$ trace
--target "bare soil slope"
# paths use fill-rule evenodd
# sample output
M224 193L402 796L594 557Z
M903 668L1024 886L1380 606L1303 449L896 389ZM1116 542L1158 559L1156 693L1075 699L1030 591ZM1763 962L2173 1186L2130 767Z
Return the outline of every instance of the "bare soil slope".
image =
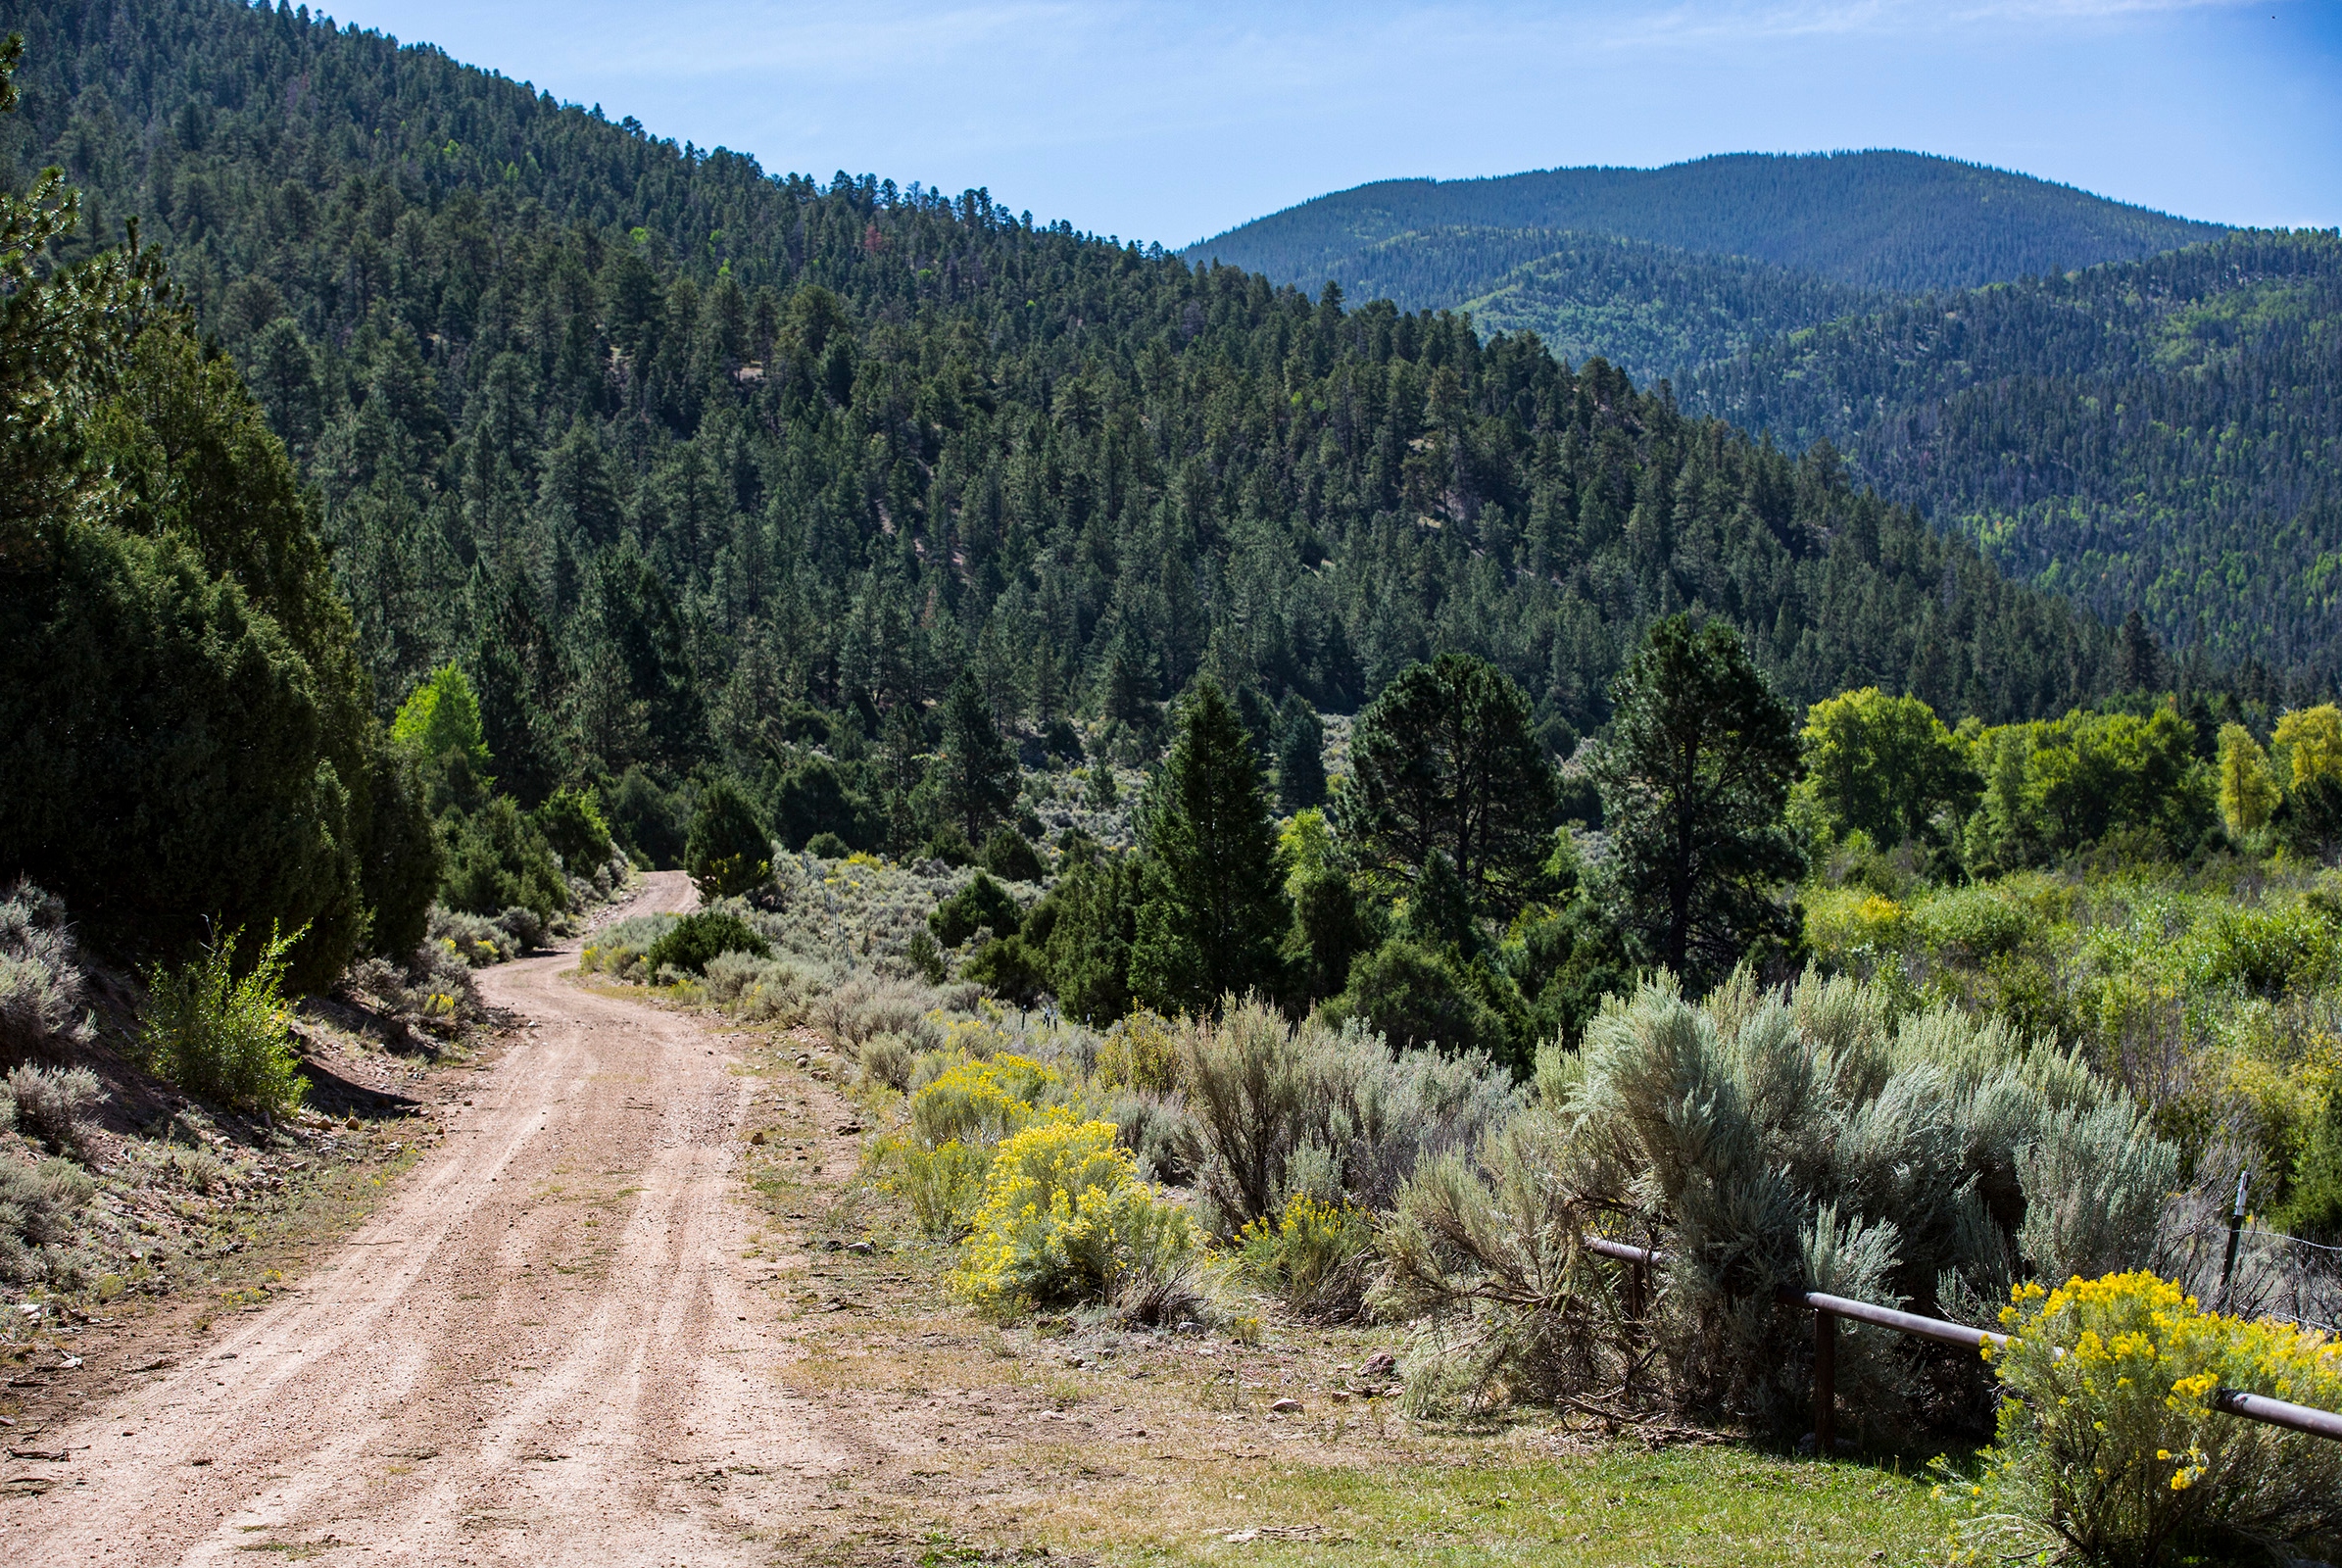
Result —
M488 1000L534 1021L530 1042L508 1052L393 1201L295 1292L241 1321L209 1346L22 1455L49 1486L0 1501L0 1557L22 1563L202 1563L253 1548L423 1562L762 1562L773 1522L797 1514L805 1488L845 1461L813 1410L778 1389L773 1310L745 1277L746 1216L731 1199L738 1125L750 1099L723 1041L691 1018L599 996L560 977L574 959L560 952L484 972ZM657 877L636 909L688 907L690 885L673 873Z

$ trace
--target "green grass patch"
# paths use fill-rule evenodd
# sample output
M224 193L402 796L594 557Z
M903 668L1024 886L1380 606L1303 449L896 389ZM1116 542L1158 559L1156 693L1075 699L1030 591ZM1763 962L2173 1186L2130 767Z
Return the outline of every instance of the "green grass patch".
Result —
M1851 1462L1816 1463L1723 1446L1652 1449L1624 1445L1586 1454L1460 1464L1219 1470L1165 1515L1126 1510L1133 1533L1116 1540L1067 1538L1066 1546L1147 1562L1242 1562L1266 1568L1357 1568L1361 1565L1624 1565L1911 1564L1941 1557L1945 1524L1927 1484L1909 1471Z

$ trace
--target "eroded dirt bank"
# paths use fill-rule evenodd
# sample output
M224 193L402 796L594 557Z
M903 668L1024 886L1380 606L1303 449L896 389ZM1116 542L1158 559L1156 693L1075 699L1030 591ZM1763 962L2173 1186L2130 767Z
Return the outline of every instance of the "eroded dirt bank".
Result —
M774 1373L787 1345L750 1272L768 1279L775 1263L742 1261L750 1223L730 1195L750 1082L734 1074L725 1039L692 1018L603 997L561 977L575 956L563 951L483 972L484 993L534 1023L455 1113L448 1136L372 1221L285 1298L232 1322L213 1343L69 1428L43 1436L45 1491L0 1501L0 1556L21 1563L199 1564L256 1547L420 1562L761 1563L805 1490L849 1461L817 1411L783 1392ZM637 909L687 907L690 886L673 873L656 878Z

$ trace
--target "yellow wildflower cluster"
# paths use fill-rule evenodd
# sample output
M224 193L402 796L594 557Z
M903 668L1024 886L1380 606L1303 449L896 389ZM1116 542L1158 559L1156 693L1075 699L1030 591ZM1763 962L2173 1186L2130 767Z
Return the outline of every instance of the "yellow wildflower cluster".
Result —
M2342 1342L2289 1325L2212 1313L2172 1282L2142 1271L2069 1281L2053 1289L2036 1282L2018 1285L2000 1318L2010 1343L1988 1360L2010 1399L2004 1401L1970 1542L1984 1556L1980 1539L2013 1521L2091 1560L2135 1560L2161 1543L2225 1536L2241 1529L2274 1540L2342 1520L2329 1498L2342 1497L2342 1460L2331 1445L2245 1422L2219 1411L2213 1401L2221 1388L2244 1390L2323 1408L2342 1408Z
M954 1238L966 1232L982 1196L995 1145L1040 1121L1062 1123L1073 1120L1067 1088L1056 1068L1021 1055L1004 1053L981 1057L961 1056L910 1097L908 1130L876 1142L869 1154L888 1188L906 1199L923 1233L940 1238Z
M1000 1143L953 1285L962 1296L989 1311L1104 1297L1133 1269L1163 1266L1193 1252L1195 1240L1186 1215L1137 1178L1134 1157L1117 1144L1113 1123L1051 1120L1037 1123Z
M984 1058L959 1060L914 1094L909 1104L913 1136L932 1149L951 1141L990 1146L1043 1118L1070 1119L1065 1083L1056 1068L1021 1055L1005 1053Z
M1888 951L1898 947L1906 935L1910 917L1909 908L1893 900L1856 888L1818 890L1807 912L1809 940L1829 952Z
M1302 1192L1290 1196L1280 1215L1255 1218L1241 1229L1236 1243L1244 1270L1306 1310L1322 1289L1365 1256L1375 1238L1372 1214L1346 1203L1322 1201Z

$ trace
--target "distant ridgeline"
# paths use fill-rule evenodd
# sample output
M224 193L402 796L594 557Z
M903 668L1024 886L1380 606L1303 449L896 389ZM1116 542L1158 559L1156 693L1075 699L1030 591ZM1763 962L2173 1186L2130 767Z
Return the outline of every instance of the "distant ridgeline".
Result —
M1383 181L1321 197L1188 248L1191 261L1219 260L1307 288L1335 280L1352 297L1388 295L1404 309L1471 308L1488 328L1537 330L1573 364L1598 353L1640 376L1679 375L1761 337L1885 305L1893 294L1958 288L2141 257L2220 236L2222 226L2180 220L2018 174L1911 152L1876 151L1824 155L1724 155L1653 170L1582 167L1481 179Z
M1693 605L1732 618L1795 702L1874 682L1992 719L2055 713L2114 683L2113 636L2061 601L2007 582L1971 549L1855 487L1827 454L1796 461L1595 366L1573 374L1527 338L1480 339L1461 318L1357 308L1016 217L979 190L954 199L871 178L768 177L747 157L677 146L422 49L234 0L57 1L0 13L29 45L5 177L58 162L89 194L86 244L117 241L136 214L206 327L246 371L316 492L384 710L450 658L473 675L500 782L529 799L564 776L720 761L753 778L808 704L865 715L934 696L970 664L1002 716L1035 725L1071 711L1152 722L1153 705L1208 666L1233 687L1347 710L1412 660L1445 647L1484 653L1526 685L1556 744L1604 720L1611 677L1653 616ZM2104 204L2036 227L2143 249L2167 242L2166 220ZM1844 247L1845 289L1908 278L1903 254L1878 239ZM1751 274L1720 264L1698 287L1728 295ZM1800 283L1830 310L1841 284Z
M2329 686L2342 660L2342 501L2334 477L2342 464L2342 246L2332 234L2239 231L2171 218L2023 176L1915 154L1877 152L1804 157L1725 156L1658 170L1568 170L1484 180L1383 182L1329 196L1250 223L1190 250L1302 284L1337 278L1350 297L1386 292L1406 309L1468 309L1483 333L1534 330L1568 364L1601 356L1643 377L1670 376L1684 405L1799 449L1826 437L1849 460L1854 476L1977 542L2005 571L2077 600L2111 622L2138 609L2160 640L2219 664L2255 661L2289 672L2303 689Z

